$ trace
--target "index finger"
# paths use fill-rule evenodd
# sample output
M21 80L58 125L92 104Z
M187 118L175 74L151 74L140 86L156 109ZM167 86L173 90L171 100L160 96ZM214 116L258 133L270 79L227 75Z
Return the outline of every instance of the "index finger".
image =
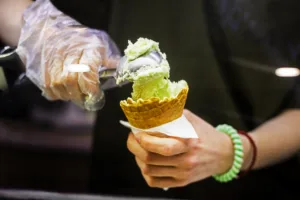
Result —
M79 87L82 93L86 95L92 95L92 96L101 94L100 93L100 84L99 79L98 68L101 64L100 54L99 54L97 49L91 49L85 49L83 52L79 61L79 64L83 64L88 66L90 67L90 71L86 72L82 72L78 74L78 81Z
M146 132L141 132L136 134L136 137L139 139L141 147L150 152L159 154L165 156L172 156L187 152L189 150L187 141L183 139L179 138L163 137L159 137L145 133Z

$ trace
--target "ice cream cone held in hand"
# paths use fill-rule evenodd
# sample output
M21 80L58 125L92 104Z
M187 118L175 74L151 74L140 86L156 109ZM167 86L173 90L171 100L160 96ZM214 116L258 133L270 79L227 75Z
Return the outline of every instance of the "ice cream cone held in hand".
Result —
M182 116L188 93L188 84L183 79L178 82L172 82L169 80L170 72L170 67L165 54L160 51L158 43L152 40L143 38L139 38L134 44L129 41L129 45L125 51L125 56L126 60L123 68L123 72L117 77L117 82L121 82L125 80L133 82L133 91L130 97L120 102L120 105L126 117L131 125L136 128L143 129L147 129L155 127L174 121ZM141 63L141 66L135 71L130 71L126 65L128 65L132 62L135 62L139 58L152 52L154 51L160 55L162 59L160 63L155 62L148 64Z

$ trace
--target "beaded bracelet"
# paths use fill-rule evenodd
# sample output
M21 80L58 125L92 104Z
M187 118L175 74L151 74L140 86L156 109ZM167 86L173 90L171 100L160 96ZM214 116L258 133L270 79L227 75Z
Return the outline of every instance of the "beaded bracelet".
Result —
M231 137L232 143L233 141L234 153L234 159L232 167L226 172L222 174L213 175L213 178L218 181L221 182L228 182L236 178L237 178L238 175L242 167L244 159L243 158L244 156L242 143L240 135L237 132L233 127L226 124L222 124L224 125L218 125L216 128L217 130L226 134Z

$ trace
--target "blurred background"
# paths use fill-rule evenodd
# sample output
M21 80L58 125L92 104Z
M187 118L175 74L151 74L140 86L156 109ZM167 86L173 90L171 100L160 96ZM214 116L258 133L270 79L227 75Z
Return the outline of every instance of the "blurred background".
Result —
M130 40L134 41L140 37L146 37L160 42L160 48L167 54L171 67L171 76L173 80L186 79L190 86L190 91L186 107L213 125L224 123L233 124L236 128L248 131L288 108L299 108L300 102L299 77L281 77L275 74L275 70L282 67L293 67L298 70L299 62L300 18L299 14L300 4L296 1L263 0L259 1L215 0L153 0L149 1L139 0L68 0L60 1L51 1L61 10L87 26L107 31L122 51ZM6 81L9 89L0 91L0 187L61 192L139 197L163 197L181 199L219 199L297 199L299 180L299 162L298 155L278 165L253 172L241 179L227 184L220 184L210 179L181 188L164 191L147 187L133 158L126 148L128 130L120 126L118 120L124 118L118 103L130 94L130 85L106 92L106 107L97 113L86 112L67 102L47 102L40 94L39 90L31 84L14 84L18 79L19 74L6 68L2 73L6 75ZM17 63L1 62L1 65L13 65Z

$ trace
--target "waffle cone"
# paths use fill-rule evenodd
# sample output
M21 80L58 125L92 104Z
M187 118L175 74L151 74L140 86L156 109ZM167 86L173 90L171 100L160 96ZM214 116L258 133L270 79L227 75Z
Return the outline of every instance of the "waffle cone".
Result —
M129 98L120 102L120 105L127 119L131 125L137 128L143 129L147 129L155 127L172 121L182 116L183 110L186 102L188 91L188 87L182 89L176 97L172 98L164 98L162 101L158 98L153 98L146 100L139 99L135 101L131 98Z

